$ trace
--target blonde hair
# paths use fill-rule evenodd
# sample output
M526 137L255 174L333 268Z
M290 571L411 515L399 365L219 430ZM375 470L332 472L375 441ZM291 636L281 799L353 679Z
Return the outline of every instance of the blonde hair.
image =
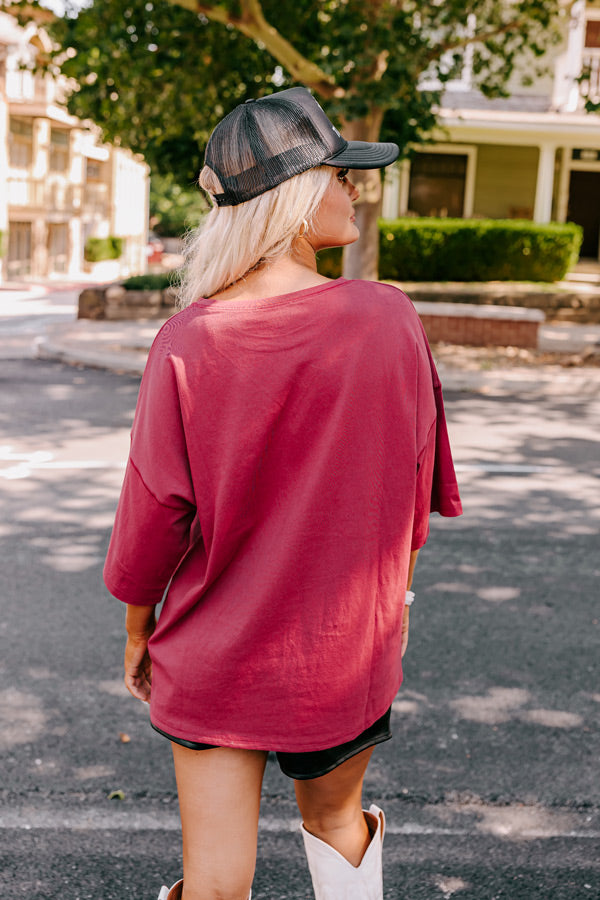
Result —
M197 299L209 297L237 281L249 272L290 253L294 242L308 229L321 201L337 170L323 165L292 177L269 191L235 206L213 207L201 225L187 236L184 252L185 262L178 294L180 308L184 308ZM205 166L200 173L199 184L207 193L213 195L223 191L218 179L210 168Z

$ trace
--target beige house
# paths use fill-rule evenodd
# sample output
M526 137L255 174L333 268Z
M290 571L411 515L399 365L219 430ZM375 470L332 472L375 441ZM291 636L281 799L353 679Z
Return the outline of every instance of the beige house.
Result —
M600 1L579 0L572 7L572 20L565 22L564 41L547 57L551 73L525 89L515 77L510 98L487 100L471 86L469 55L467 51L461 78L448 86L439 115L440 126L434 136L435 142L418 148L412 161L404 160L390 170L384 190L383 215L390 218L401 215L513 218L530 219L541 223L573 221L583 226L584 236L581 257L600 258L600 113L585 113L582 87L577 79L584 72L588 73L587 95L600 101Z
M142 158L120 148L101 143L95 126L69 115L61 103L61 81L36 75L19 67L21 60L29 61L47 40L34 26L20 27L12 16L0 12L0 229L3 251L0 255L0 280L6 281L64 274L72 277L92 269L100 279L143 272L146 266L149 170ZM84 261L84 248L88 237L118 236L124 240L121 259L91 264Z

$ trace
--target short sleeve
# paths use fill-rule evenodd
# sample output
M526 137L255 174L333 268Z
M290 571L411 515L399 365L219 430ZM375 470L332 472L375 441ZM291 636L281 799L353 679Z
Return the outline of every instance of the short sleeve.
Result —
M413 523L412 550L418 549L425 544L429 533L429 516L431 512L436 512L445 517L455 517L462 514L462 508L449 441L441 384L429 346L426 340L427 351L429 359L436 412L435 421L430 428L425 445L418 458L418 463L415 505L415 513Z
M184 506L168 507L159 502L145 484L131 459L128 463L104 570L104 581L109 591L117 598L127 603L137 605L150 605L159 603L177 566L188 548L193 510Z
M171 359L157 350L155 345L150 355L141 385L131 437L131 448L104 570L105 585L113 595L127 603L143 605L158 603L179 563L189 547L191 526L196 514L196 507L187 454L176 373Z

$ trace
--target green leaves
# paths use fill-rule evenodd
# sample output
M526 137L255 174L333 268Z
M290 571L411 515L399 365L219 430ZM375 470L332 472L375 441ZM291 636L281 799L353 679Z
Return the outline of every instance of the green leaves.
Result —
M469 73L473 84L489 97L503 95L518 67L528 78L538 58L557 39L567 23L558 0L467 0L422 1L406 0L262 0L261 8L267 22L289 43L270 44L277 59L264 46L243 33L242 4L234 0L195 3L188 0L97 0L74 17L60 19L48 27L61 48L53 60L77 85L68 102L70 113L96 121L106 138L143 153L155 173L172 174L181 184L194 180L201 166L205 142L216 122L239 102L294 83L286 67L290 47L321 72L321 82L313 85L328 114L337 122L366 118L374 109L385 111L383 134L404 146L419 139L436 121L431 106L438 103L445 85L463 73L466 47L471 45ZM335 91L323 81L323 77L333 79ZM426 74L428 91L420 89Z
M162 0L150 4L142 0L103 0L81 11L76 19L61 19L52 28L52 37L64 48L73 47L77 54L61 61L61 72L77 82L78 88L68 99L68 110L82 119L92 119L101 127L104 140L116 141L143 154L154 171L175 174L182 183L193 181L201 167L205 142L218 116L217 109L227 111L248 96L247 80L259 76L259 86L271 88L269 79L273 69L272 61L264 58L255 45L238 32L200 18L196 14Z
M198 186L193 184L183 185L178 183L174 175L170 173L166 175L153 175L150 184L150 221L151 227L157 234L165 236L180 236L190 229L196 227L201 219L208 211L208 203Z

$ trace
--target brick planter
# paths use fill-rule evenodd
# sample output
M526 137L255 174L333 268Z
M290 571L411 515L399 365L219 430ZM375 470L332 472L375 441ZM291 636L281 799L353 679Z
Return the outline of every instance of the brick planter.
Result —
M533 349L538 347L538 331L545 318L544 313L537 309L525 309L514 307L489 306L455 303L432 303L420 301L415 303L415 307L420 317L430 343L442 342L475 346L510 346Z

